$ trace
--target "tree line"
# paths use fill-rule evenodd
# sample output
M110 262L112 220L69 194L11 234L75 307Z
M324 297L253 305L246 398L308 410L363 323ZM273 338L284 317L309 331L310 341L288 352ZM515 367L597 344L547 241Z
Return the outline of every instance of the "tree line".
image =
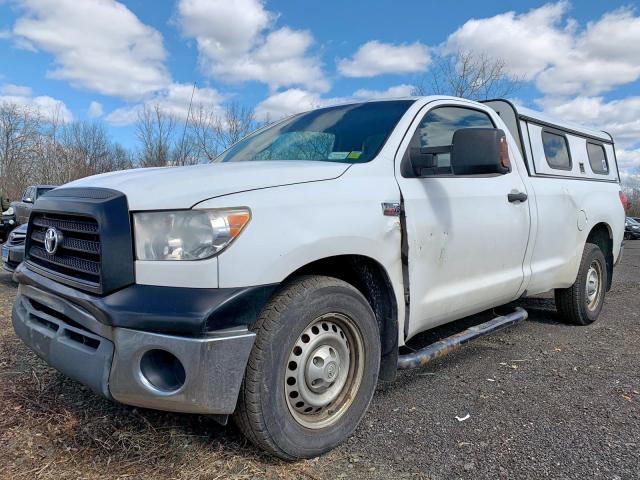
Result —
M27 186L35 184L61 185L87 176L138 167L182 166L210 162L230 145L260 126L255 117L254 110L233 101L220 109L210 110L203 107L196 107L191 111L188 120L184 121L169 113L159 105L147 105L139 112L135 127L136 142L132 148L126 148L112 139L105 124L101 120L64 122L59 111L46 114L34 107L4 101L0 106L0 193L12 200L19 199Z

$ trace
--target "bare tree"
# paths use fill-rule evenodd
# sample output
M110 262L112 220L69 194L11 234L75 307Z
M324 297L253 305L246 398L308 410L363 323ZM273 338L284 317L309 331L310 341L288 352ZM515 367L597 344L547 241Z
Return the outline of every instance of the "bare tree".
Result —
M33 176L29 180L29 184L52 184L50 185L62 184L60 179L66 178L65 171L68 168L63 164L64 153L60 138L64 127L64 122L61 116L59 109L55 109L48 117L41 128L38 144L38 160L33 166Z
M190 121L190 127L197 151L197 155L205 161L212 161L223 151L247 135L258 127L253 109L241 105L235 101L226 105L223 110L209 110L201 106L196 109Z
M110 147L108 155L108 171L126 170L134 167L134 163L131 152L118 143L113 143Z
M176 140L176 121L174 117L165 113L158 104L153 107L145 106L138 116L138 121L136 125L136 135L141 145L141 149L138 162L141 167L156 167L172 165L175 144Z
M131 168L133 165L132 154L120 145L112 142L104 124L99 122L64 122L59 109L44 115L37 109L28 106L5 103L0 105L0 196L18 199L27 186L33 184L49 184L60 185L79 178L110 171Z
M628 200L627 216L640 217L640 176L636 175L629 175L622 178L622 188Z
M476 100L507 97L519 89L523 79L510 73L505 62L501 59L491 58L484 54L478 54L471 51L464 51L460 50L452 54L446 54L436 57L429 73L414 87L413 94L418 95L449 95Z
M0 195L14 199L19 197L27 184L31 169L37 157L37 148L42 121L40 113L35 109L10 103L1 103L0 108Z
M80 122L74 122L64 126L61 140L62 148L62 160L64 167L63 171L66 178L61 178L59 183L65 183L69 181L104 172L109 170L109 152L110 144L104 126L98 123Z

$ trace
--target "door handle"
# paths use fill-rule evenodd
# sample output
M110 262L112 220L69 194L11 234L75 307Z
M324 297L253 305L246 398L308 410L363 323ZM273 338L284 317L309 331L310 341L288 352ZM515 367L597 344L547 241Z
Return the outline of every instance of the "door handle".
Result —
M512 203L515 202L524 202L526 201L528 197L526 193L522 192L519 192L515 193L510 193L507 195L508 199L508 201Z

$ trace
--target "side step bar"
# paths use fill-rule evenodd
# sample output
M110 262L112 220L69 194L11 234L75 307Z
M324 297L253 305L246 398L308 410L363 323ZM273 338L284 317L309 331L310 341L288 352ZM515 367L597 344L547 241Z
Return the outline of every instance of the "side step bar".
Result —
M515 311L507 315L497 317L484 323L469 328L459 333L443 339L414 352L407 354L398 356L398 369L402 370L416 368L423 366L432 361L442 357L460 348L465 344L471 341L506 328L521 322L528 318L528 313L522 308L516 307Z

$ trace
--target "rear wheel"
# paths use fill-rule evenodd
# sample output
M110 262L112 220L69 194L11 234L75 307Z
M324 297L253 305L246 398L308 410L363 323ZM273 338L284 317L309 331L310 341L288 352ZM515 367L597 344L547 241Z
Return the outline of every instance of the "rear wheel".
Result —
M368 407L376 386L380 357L380 345L377 321L367 301L359 291L349 284L334 278L318 276L305 276L294 280L280 291L265 309L253 329L257 335L249 360L239 399L238 407L234 418L242 431L257 446L281 458L290 460L317 456L342 443L355 429Z
M585 246L577 278L574 284L567 289L555 289L555 301L557 310L561 318L569 323L580 325L587 325L592 323L598 318L604 302L608 280L608 272L604 255L600 248L596 244L587 243Z

